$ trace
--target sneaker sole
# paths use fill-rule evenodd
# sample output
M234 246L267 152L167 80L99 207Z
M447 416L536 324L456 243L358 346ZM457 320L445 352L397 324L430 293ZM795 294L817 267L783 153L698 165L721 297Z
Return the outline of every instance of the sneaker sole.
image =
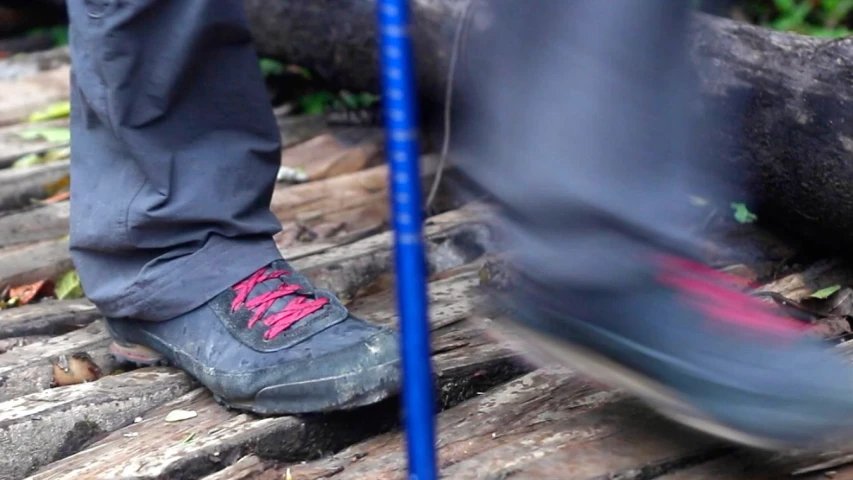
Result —
M523 326L501 322L505 330L503 334L497 334L506 342L520 344L522 352L534 352L538 350L539 354L530 354L534 359L546 362L555 362L575 368L584 375L614 387L623 389L640 398L665 417L698 431L735 443L763 450L774 451L782 451L794 449L820 449L822 446L811 446L795 445L772 438L754 435L719 422L691 406L676 393L669 388L650 378L613 361L584 347L562 340L554 339ZM505 334L511 333L514 339Z
M377 403L396 394L396 388L389 388L388 385L399 385L400 371L400 361L395 361L373 367L362 372L357 382L350 381L346 383L358 385L358 389L347 388L346 400L330 405L327 401L311 400L311 392L331 391L340 392L339 386L344 377L333 377L315 380L309 383L302 383L287 385L277 385L260 390L254 399L246 401L229 401L214 393L214 399L221 405L230 409L250 412L261 415L291 415L351 410ZM150 348L140 345L113 342L110 347L110 351L116 358L141 367L172 365L165 357ZM272 389L285 390L274 396L279 399L263 398L263 392ZM293 399L289 401L279 400L282 396ZM281 395L289 390L291 394Z

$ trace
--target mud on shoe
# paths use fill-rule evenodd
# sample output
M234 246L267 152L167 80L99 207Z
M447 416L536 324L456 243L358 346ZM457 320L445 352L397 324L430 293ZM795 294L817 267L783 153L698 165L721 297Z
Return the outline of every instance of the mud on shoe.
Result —
M264 267L193 311L164 322L152 322L130 319L107 319L108 328L114 339L111 349L117 358L143 365L169 363L186 371L210 389L219 402L229 407L261 414L305 414L349 409L374 403L397 393L402 380L396 332L372 325L350 314L332 293L312 287L306 278L296 272L282 259Z

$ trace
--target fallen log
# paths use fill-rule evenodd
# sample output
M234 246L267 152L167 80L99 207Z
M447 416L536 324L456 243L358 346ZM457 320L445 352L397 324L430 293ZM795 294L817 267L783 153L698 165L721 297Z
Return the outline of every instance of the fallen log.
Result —
M721 115L722 128L707 132L709 139L721 148L716 164L724 169L721 175L753 190L759 218L784 226L813 243L839 249L842 254L848 254L853 235L853 139L853 87L848 80L853 74L853 44L850 39L829 40L776 31L697 13L692 26L692 56L701 87L705 114ZM287 1L245 0L258 51L316 69L333 84L350 89L378 90L378 65L376 53L375 1L340 1L323 3ZM471 0L413 0L413 34L421 92L429 99L442 101L454 30ZM475 2L468 39L463 43L457 75L466 75L465 57L478 54L466 48L476 44L476 32L489 24L489 2Z

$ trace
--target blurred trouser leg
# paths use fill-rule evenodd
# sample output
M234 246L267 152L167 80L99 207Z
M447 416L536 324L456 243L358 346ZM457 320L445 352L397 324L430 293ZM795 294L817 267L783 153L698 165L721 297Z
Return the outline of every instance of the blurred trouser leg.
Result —
M692 242L683 229L689 210L690 178L695 176L700 162L692 140L689 110L695 90L686 64L687 30L691 3L677 0L541 1L534 8L526 2L499 0L488 3L493 22L486 33L476 31L476 21L467 43L457 96L461 106L454 134L462 168L483 188L503 202L512 213L505 222L518 263L547 279L593 286L611 286L632 279L643 267L634 258L647 243L690 252Z

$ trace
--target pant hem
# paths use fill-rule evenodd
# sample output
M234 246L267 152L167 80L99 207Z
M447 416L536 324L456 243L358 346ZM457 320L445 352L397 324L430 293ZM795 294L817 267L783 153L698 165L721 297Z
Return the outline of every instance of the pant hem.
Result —
M260 268L282 257L272 238L245 240L237 240L214 235L201 250L175 261L166 269L158 268L158 277L154 279L142 279L128 288L128 294L118 299L93 303L108 317L129 318L152 321L165 321L196 309Z

